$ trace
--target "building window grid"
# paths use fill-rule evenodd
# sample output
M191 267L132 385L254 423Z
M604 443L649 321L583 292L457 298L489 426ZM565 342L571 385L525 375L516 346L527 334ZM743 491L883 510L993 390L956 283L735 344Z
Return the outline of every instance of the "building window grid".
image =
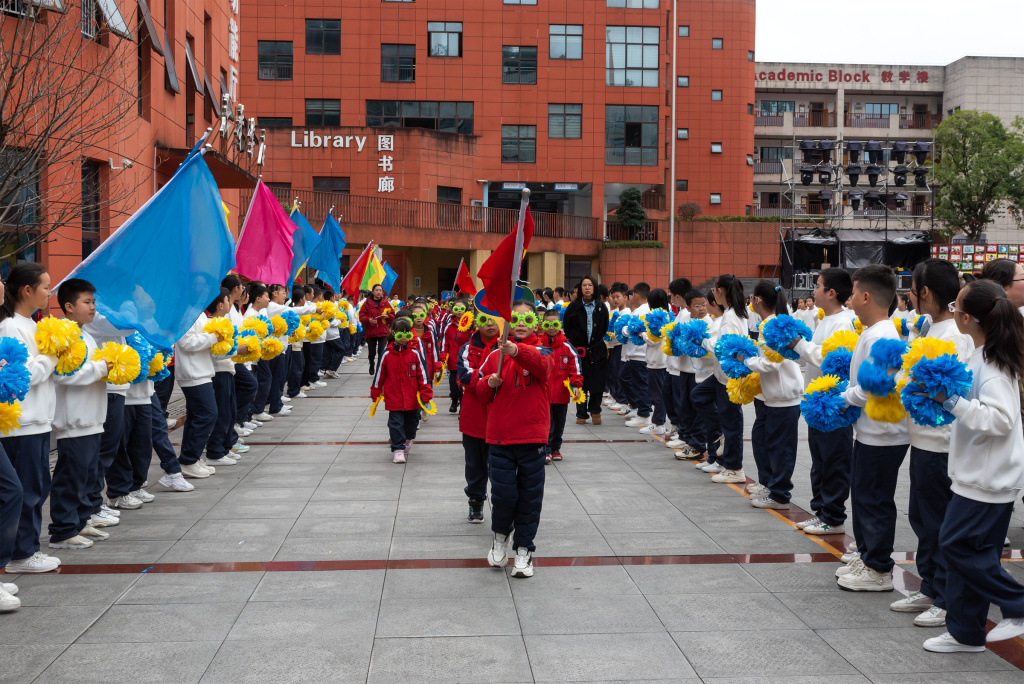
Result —
M680 25L678 28L678 37L689 37L689 25Z
M305 99L305 125L309 126L313 125L328 126L340 126L340 100L336 99Z
M583 29L582 25L549 25L549 59L582 60L582 37Z
M443 204L461 205L462 201L462 188L457 187L443 186L438 185L437 188L437 202Z
M341 21L324 19L305 19L306 54L313 55L340 55L341 37Z
M676 133L677 140L689 140L689 133L688 128L677 128Z
M580 139L582 135L582 104L548 104L548 111L549 124L548 139Z
M462 36L463 24L459 22L428 22L428 34L429 56L434 57L449 57L456 58L462 56Z
M536 46L502 46L502 84L509 84L533 85L537 83L537 56L538 50Z
M723 97L723 91L719 90L711 90L711 101L722 101Z
M607 0L606 6L609 8L627 8L650 9L658 9L660 0Z
M659 82L659 66L660 32L658 27L608 26L606 30L606 85L624 87L657 87Z
M414 44L381 44L381 82L415 82L416 49Z
M688 180L676 180L676 192L683 192L688 191Z
M710 204L715 205L720 205L722 202L722 198L721 193L710 193Z
M721 142L711 142L711 153L716 154L721 154L723 151L723 146Z
M503 4L508 5L538 5L537 0L503 0Z
M785 101L761 100L759 111L762 116L780 116L785 112L795 112L795 101Z
M658 106L636 106L606 105L606 165L647 166L656 166L658 162Z
M466 135L472 135L474 131L474 106L472 102L402 101L383 101L367 100L366 105L366 126L371 127L397 127L422 128Z
M677 87L685 88L689 88L689 76L677 76Z
M712 50L722 50L724 46L724 42L723 38L712 38Z
M293 45L291 41L258 41L258 80L292 80L293 68Z
M502 163L536 163L536 125L501 125L502 141Z
M313 176L313 191L328 192L338 194L350 194L351 182L350 177L333 177Z
M257 117L257 125L260 127L272 128L273 127L292 127L292 117Z

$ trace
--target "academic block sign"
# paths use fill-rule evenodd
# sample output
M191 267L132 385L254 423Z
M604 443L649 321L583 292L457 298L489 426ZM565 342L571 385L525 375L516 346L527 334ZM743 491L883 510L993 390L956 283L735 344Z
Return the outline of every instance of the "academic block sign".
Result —
M888 91L941 91L944 85L944 68L940 66L902 65L860 65L760 63L755 67L755 87L760 88L787 88L791 87L833 89L837 88Z

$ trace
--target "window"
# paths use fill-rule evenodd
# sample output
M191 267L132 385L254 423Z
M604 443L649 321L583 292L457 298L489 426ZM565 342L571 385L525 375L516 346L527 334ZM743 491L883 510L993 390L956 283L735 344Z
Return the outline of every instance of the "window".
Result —
M723 38L712 38L712 49L719 50L723 49Z
M261 127L265 127L269 128L274 127L289 127L293 125L291 117L257 117L257 125Z
M749 154L747 155L746 156L746 162L748 166L753 166L754 164L754 160L753 155Z
M350 194L350 177L331 177L313 176L313 190L317 191L344 194Z
M502 125L501 129L502 135L502 163L536 163L536 126L530 125Z
M98 230L100 225L101 190L100 181L101 163L89 160L84 160L81 165L82 187L81 199L82 217L82 230Z
M340 55L341 33L341 20L307 19L305 23L306 29L306 54L315 55Z
M462 22L428 22L428 33L429 57L460 57L462 42Z
M683 26L682 25L678 27L678 37L689 37L689 25Z
M722 154L722 143L718 142L711 142L711 153L716 154Z
M688 128L677 128L676 134L677 136L677 140L688 140L689 137Z
M688 190L688 180L676 180L676 192L684 192Z
M754 105L748 102L747 107L747 114L749 115L753 115L754 109Z
M537 84L537 47L517 46L503 46L502 51L503 60L502 83L507 84Z
M537 5L537 0L503 0L503 4L510 5Z
M682 88L689 87L689 76L677 76L677 86Z
M722 200L721 199L721 193L710 193L710 204L715 205L720 205Z
M644 87L657 87L659 79L659 29L655 27L625 27L607 26L606 31L606 85L611 86Z
M899 110L899 105L895 103L865 103L864 110L866 118L884 118L889 116L898 114Z
M81 5L81 13L82 15L81 28L82 35L87 38L99 42L99 30L102 19L96 4L96 0L82 0ZM24 9L19 13L24 15Z
M606 110L606 157L605 161L606 165L656 166L658 161L658 106L629 106L607 105Z
M759 153L761 162L778 162L784 159L793 159L793 151L792 147L760 147Z
M577 60L582 59L582 25L549 25L549 59L568 59Z
M457 187L439 186L437 188L437 203L460 205L462 200L462 189Z
M474 106L472 102L402 101L386 101L366 100L366 125L372 127L399 127L422 128L466 135L472 135L474 131L473 117L474 113Z
M340 100L305 99L305 125L340 126Z
M754 56L754 51L748 51L748 62L753 62L755 61Z
M381 44L381 82L415 82L415 60L416 52L414 44Z
M655 9L659 8L659 0L607 0L607 7L612 8L632 8Z
M0 197L0 223L7 226L30 225L37 222L40 205L40 192L39 173L35 162L31 161L25 153L15 149L0 151L0 176L6 179L5 185L10 191L6 197Z
M760 111L761 115L781 115L785 112L795 112L795 101L783 101L761 100L760 105Z
M382 0L382 2L403 2L412 3L416 1L414 0Z
M723 98L721 90L712 90L711 99L713 101L721 101Z
M291 41L258 41L258 80L291 80L293 67L293 45Z
M265 184L269 189L274 190L281 190L290 193L291 189L291 182L265 182Z
M556 138L577 139L581 138L582 122L582 104L548 104L549 120L548 138Z

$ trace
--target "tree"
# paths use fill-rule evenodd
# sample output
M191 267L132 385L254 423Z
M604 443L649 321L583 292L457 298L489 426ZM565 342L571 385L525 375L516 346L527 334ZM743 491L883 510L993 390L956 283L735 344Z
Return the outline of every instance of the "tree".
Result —
M67 3L15 2L13 12L0 14L0 244L0 253L6 258L30 248L66 226L77 226L96 231L103 211L115 225L135 207L129 206L144 174L136 172L115 173L107 164L108 157L114 159L112 166L123 167L121 155L114 151L126 137L127 121L134 117L138 100L136 47L130 30L119 15L110 27L96 5L91 6L96 15L91 21ZM62 12L40 10L44 5L67 10Z
M971 110L957 112L945 119L935 130L935 142L939 157L934 169L937 191L937 200L934 215L956 231L962 231L970 241L977 241L1000 207L1007 207L1021 226L1021 209L1024 205L1024 119L1017 117L1009 130L995 115Z
M634 187L629 187L621 192L619 198L619 206L616 212L619 226L623 228L630 239L634 239L637 234L644 230L644 223L648 217L642 203L642 196L640 190Z
M691 222L698 216L702 214L702 209L698 203L690 201L679 204L677 215L684 221Z

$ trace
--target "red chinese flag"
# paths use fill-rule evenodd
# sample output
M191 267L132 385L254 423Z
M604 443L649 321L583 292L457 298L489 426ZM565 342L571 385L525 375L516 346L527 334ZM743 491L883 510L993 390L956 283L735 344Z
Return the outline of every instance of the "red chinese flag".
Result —
M521 261L534 232L534 223L528 206L526 206L524 219L518 223L516 231L507 236L481 266L477 275L483 283L484 293L482 302L486 307L495 311L506 321L511 320L511 305L513 289L520 274Z
M455 287L462 296L471 296L476 294L477 290L474 282L464 261L461 261L455 281Z
M355 263L350 269L342 281L342 288L349 296L358 297L361 284L370 260L374 245L371 241L363 251Z

